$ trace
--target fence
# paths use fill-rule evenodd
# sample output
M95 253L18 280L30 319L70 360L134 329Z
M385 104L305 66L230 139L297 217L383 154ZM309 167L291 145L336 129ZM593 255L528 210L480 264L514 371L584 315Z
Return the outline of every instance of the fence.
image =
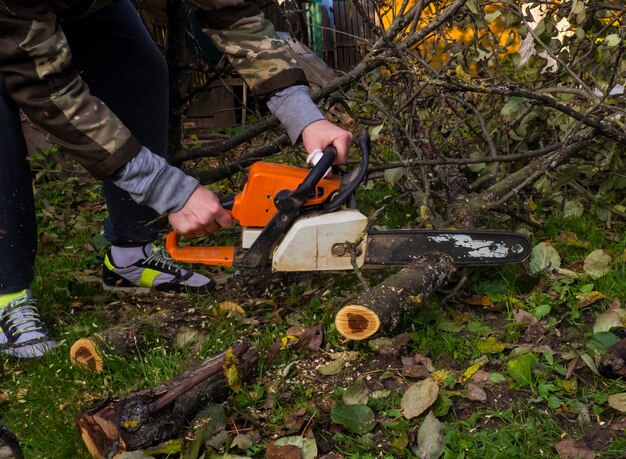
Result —
M348 71L355 66L366 52L374 34L357 11L351 0L334 0L332 9L326 8L317 0L300 7L290 3L279 5L274 1L270 1L263 5L262 9L267 18L275 25L276 30L289 32L293 36L310 47L330 68L341 71ZM186 110L186 117L194 119L190 122L198 129L217 128L226 128L238 123L245 122L245 102L247 91L242 81L233 75L225 79L216 81L198 95ZM136 4L145 24L158 46L165 50L167 27L166 0L136 0ZM191 67L199 70L190 72L182 93L188 93L207 84L207 72L212 65L198 46L191 46L186 49L182 60ZM374 6L371 0L361 0L364 9L373 21L375 21Z

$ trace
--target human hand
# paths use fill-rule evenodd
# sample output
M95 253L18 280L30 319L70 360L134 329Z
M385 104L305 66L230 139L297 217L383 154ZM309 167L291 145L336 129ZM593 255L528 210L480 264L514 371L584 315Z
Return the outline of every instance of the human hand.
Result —
M347 161L350 145L353 137L351 133L337 126L326 119L316 121L306 126L302 133L302 139L305 149L310 153L317 149L323 150L332 144L338 153L334 164L345 164Z
M207 235L209 233L214 233L220 228L228 228L232 226L232 218L228 212L221 206L218 196L214 193L199 185L193 192L183 207L179 211L169 213L168 218L171 225L175 231L185 237L199 237Z

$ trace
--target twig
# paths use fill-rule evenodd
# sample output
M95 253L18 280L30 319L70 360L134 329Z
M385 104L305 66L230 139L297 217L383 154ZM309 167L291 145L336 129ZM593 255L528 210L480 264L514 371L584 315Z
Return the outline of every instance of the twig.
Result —
M467 269L464 269L461 278L447 295L442 299L440 303L444 304L448 302L455 297L466 282L468 278L468 273Z
M354 271L362 286L365 292L371 287L363 275L357 263L357 251L356 247L352 244L347 244L347 248L351 256L351 263Z

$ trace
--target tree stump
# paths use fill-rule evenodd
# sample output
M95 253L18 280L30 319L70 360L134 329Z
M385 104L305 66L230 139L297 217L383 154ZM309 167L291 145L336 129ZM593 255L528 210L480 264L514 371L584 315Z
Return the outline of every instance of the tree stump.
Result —
M366 291L355 300L354 304L345 306L338 312L335 318L336 327L340 334L349 340L362 340L370 337L380 330L387 332L392 331L398 326L403 315L414 309L415 305L414 297L419 295L423 297L433 292L446 282L455 270L452 259L446 255L438 253L434 253L419 258L411 265L401 270L374 287Z
M245 342L240 342L211 356L201 364L184 372L156 387L110 399L81 413L77 422L83 440L93 458L106 458L115 457L123 452L142 449L169 439L181 431L192 418L209 402L217 402L223 400L229 393L232 382L224 373L233 374L233 363L237 364L237 374L240 381L246 381L258 372L258 351Z

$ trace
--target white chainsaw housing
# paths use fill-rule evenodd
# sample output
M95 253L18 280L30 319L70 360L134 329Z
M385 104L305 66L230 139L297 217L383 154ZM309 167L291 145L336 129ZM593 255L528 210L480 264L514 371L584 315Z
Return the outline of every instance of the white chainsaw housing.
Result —
M360 237L367 224L367 218L356 209L347 209L339 211L316 215L299 217L273 252L272 271L310 271L343 270L353 269L350 253L346 251L340 255L341 250L333 249L336 244L353 243ZM364 237L359 247L356 263L359 267L364 265L366 237Z

